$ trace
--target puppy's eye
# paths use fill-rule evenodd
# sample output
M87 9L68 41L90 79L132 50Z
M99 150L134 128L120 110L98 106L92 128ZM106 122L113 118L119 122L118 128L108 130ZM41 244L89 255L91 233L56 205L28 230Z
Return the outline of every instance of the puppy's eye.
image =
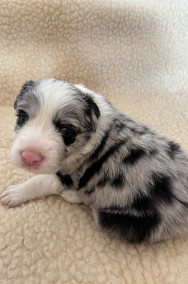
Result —
M59 127L59 132L64 136L68 137L73 135L74 134L74 130L70 127L66 126L63 126Z
M24 125L28 120L29 118L28 114L23 111L19 110L21 111L18 111L17 115L16 113L17 119L17 124L20 126Z

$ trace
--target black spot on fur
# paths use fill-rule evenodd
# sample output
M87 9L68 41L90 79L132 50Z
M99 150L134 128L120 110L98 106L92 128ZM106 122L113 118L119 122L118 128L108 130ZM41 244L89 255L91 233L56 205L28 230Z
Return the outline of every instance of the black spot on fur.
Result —
M113 124L115 128L115 129L118 133L122 131L122 130L126 128L125 124L119 120L115 119L117 120L114 120Z
M87 111L89 113L91 113L92 109L94 113L97 118L97 120L100 116L100 112L98 107L94 101L90 96L86 95L85 98L85 102L86 100L88 108Z
M154 207L152 203L152 198L147 196L145 196L141 193L139 193L134 199L134 200L130 207L131 208L137 211L142 213L143 214L148 214L153 211L155 211Z
M86 170L84 174L81 178L79 184L79 189L80 189L86 185L93 176L97 173L99 173L104 163L121 147L125 142L124 141L120 141L113 145L110 149L107 150L107 151L100 159L95 162Z
M174 197L171 186L170 178L167 176L160 173L153 173L151 177L151 180L148 187L148 196L144 195L143 193L139 191L139 192L135 198L130 206L130 209L133 209L137 211L143 215L149 215L154 212L156 212L156 207L158 202L162 202L168 205L172 204Z
M153 134L153 132L148 128L144 126L145 127L141 127L143 128L140 130L140 135Z
M167 154L173 159L174 159L175 155L180 152L180 146L176 143L172 141L168 142L168 148L166 150Z
M113 232L121 237L125 238L128 242L133 243L138 243L149 240L150 237L153 230L156 229L160 222L160 217L158 213L157 212L153 212L150 214L143 216L137 216L129 214L122 214L105 212L105 209L99 211L99 222L103 228Z
M97 159L100 154L104 149L107 141L109 137L110 129L107 131L106 132L101 142L94 152L93 153L90 158L92 160L93 160Z
M129 128L134 134L141 135L146 135L148 134L153 135L154 133L148 128L144 126L140 126L138 129L138 127L135 123L135 127L129 127Z
M17 96L15 101L14 104L14 109L16 109L19 102L20 101L21 101L24 95L29 94L29 91L32 90L35 84L31 79L30 81L26 81L24 85L23 85L19 95Z
M127 156L123 158L123 163L127 165L133 165L137 162L143 157L146 155L146 151L145 153L144 149L140 148L135 148L137 149L130 149L128 154Z
M130 130L135 134L141 135L145 134L145 132L142 128L140 129L135 128L133 127L129 127Z
M92 116L92 114L94 114L98 120L99 116L100 118L100 112L98 107L94 101L90 96L84 94L84 99L87 104L87 108L85 110L87 116Z
M88 95L83 93L80 91L78 91L79 96L82 98L82 101L84 109L85 121L84 125L88 132L89 131L96 131L97 123L98 118L99 120L100 115L100 111L97 105L94 101L93 98Z
M99 181L97 184L98 187L103 187L108 183L109 183L111 187L115 188L120 189L122 188L125 182L124 177L120 172L119 174L118 174L111 180L105 176L100 180Z
M153 173L151 177L151 180L149 184L149 191L153 198L157 199L165 203L166 204L171 204L173 201L174 196L172 190L172 186L170 177L162 173Z
M60 180L62 184L62 185L66 185L67 187L71 187L73 185L73 181L71 177L68 175L63 175L59 170L56 174Z
M138 130L134 129L136 128L129 127L129 131L130 130L134 133L139 133Z
M119 189L123 187L124 183L124 179L123 174L119 173L120 174L117 174L113 180L111 182L111 186L116 188Z
M104 176L97 184L98 187L104 187L109 180L108 178Z
M114 121L112 127L106 131L101 142L94 152L93 153L90 158L92 160L93 160L97 159L103 150L104 150L109 137L110 133L114 128L114 126L117 132L118 130L118 132L124 128L124 124L118 121L117 120L117 124L116 121ZM126 142L126 137L125 140Z

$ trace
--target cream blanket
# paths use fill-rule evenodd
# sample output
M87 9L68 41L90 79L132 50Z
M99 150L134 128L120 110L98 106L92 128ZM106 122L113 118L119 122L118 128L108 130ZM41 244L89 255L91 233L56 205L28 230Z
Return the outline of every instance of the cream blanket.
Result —
M115 0L109 1L63 0L0 0L0 165L0 191L12 184L19 183L29 178L28 174L12 166L9 159L9 152L14 121L13 102L15 97L24 81L30 79L36 80L47 77L52 77L85 84L90 88L103 94L121 110L145 123L178 142L188 151L188 0L149 0ZM0 284L7 284L86 283L130 284L155 283L164 284L169 283L188 284L188 238L172 240L151 245L129 245L111 237L96 228L90 211L84 206L73 205L66 203L60 197L50 197L30 202L14 209L10 209L0 206Z

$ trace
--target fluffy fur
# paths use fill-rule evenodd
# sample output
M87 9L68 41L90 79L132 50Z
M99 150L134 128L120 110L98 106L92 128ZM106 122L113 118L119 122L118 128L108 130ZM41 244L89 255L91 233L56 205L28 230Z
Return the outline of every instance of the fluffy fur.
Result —
M13 186L4 191L1 197L1 202L11 207L35 198L51 194L59 194L69 202L86 204L92 207L94 218L99 226L130 242L157 241L187 233L188 217L188 158L179 145L161 136L143 125L136 122L117 110L101 96L80 85L75 85L53 79L48 79L39 82L27 81L16 99L14 106L17 114L17 120L15 130L15 137L11 152L12 160L14 164L27 170L41 174L20 185ZM25 165L21 156L23 152L28 150L38 154L42 157L37 167L30 165Z

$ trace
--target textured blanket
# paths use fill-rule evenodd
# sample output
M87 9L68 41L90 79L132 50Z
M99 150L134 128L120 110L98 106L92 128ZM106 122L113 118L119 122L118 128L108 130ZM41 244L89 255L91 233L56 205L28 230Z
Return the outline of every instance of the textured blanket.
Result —
M177 141L188 152L188 0L149 1L145 0L115 0L109 1L63 0L0 0L0 164L0 192L10 185L24 181L31 175L11 166L9 155L14 119L13 102L22 84L29 79L37 80L48 77L52 77L85 84L90 88L101 93L122 111L145 123L168 137ZM136 284L168 283L184 284L188 283L188 236L150 245L130 245L114 238L96 228L90 210L83 205L72 205L65 202L61 197L52 196L30 202L13 209L9 209L0 205L0 284L10 284L83 283Z

